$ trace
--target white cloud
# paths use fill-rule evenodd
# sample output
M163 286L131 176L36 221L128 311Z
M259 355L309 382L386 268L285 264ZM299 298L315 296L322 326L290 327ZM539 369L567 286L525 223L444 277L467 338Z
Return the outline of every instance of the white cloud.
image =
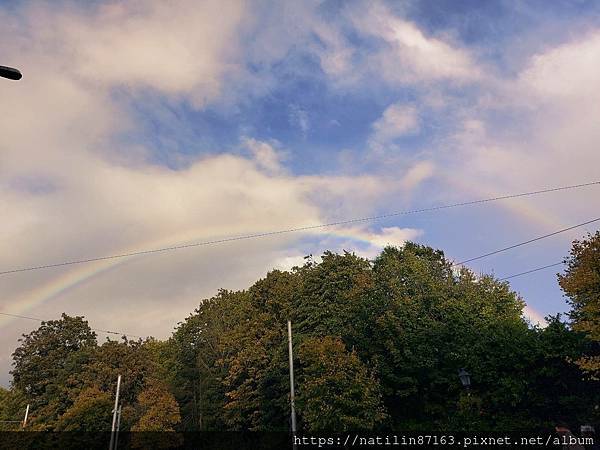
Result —
M320 60L321 67L326 74L335 79L350 77L353 68L352 59L356 50L346 41L340 28L334 25L317 20L314 17L311 22L313 31L321 42L321 45L316 45L315 50Z
M384 227L379 230L368 229L367 223L359 225L342 225L328 228L315 233L317 240L302 247L302 251L292 254L278 260L278 267L290 269L293 265L301 265L305 255L313 254L313 260L318 262L321 253L328 250L337 252L350 251L364 258L374 259L386 246L393 246L402 247L409 239L413 241L424 234L422 230L412 228L390 227Z
M449 168L447 175L457 180L470 180L472 186L486 186L489 192L511 192L549 185L573 184L597 179L597 168L600 164L600 154L595 143L600 139L600 95L596 87L600 81L600 33L596 32L532 56L528 64L514 80L497 80L488 87L492 101L486 99L483 104L461 111L463 128L456 131L454 143L444 141L453 150L443 153L443 166ZM537 198L523 201L540 208L540 212L564 223L572 222L573 218L589 213L591 205L600 205L594 191L582 190L577 193L578 201L565 202L559 209L551 198ZM501 122L496 122L499 116L506 118Z
M426 179L450 180L453 188L436 192L437 197L460 195L459 186L480 196L596 179L600 158L596 143L600 141L600 35L597 31L535 55L514 80L492 79L469 52L445 36L427 34L416 25L375 4L345 8L344 16L330 24L316 14L317 5L294 2L265 11L266 21L243 2L145 2L137 1L67 10L33 3L19 20L0 12L0 51L4 61L22 68L25 77L18 83L0 83L0 98L9 111L0 122L0 203L3 220L0 224L0 265L2 269L116 253L128 250L280 229L369 215L394 201L394 207ZM119 143L118 136L139 126L127 105L130 94L151 93L188 101L196 108L240 100L236 97L266 92L275 79L270 65L303 50L317 57L329 82L365 90L370 84L411 85L427 107L448 113L446 84L478 82L486 88L485 96L468 92L477 101L453 108L449 123L459 122L462 126L437 139L417 162L409 158L378 173L353 176L293 175L285 168L285 153L279 144L249 137L218 155L192 158L178 171L150 163L150 148ZM375 233L362 226L335 230L350 236L343 242L329 235L330 230L244 241L134 259L71 288L44 305L37 306L34 315L55 317L57 310L88 315L96 327L163 336L205 296L212 295L218 287L243 288L274 265L297 262L305 247L298 239L309 237L325 248L352 248L358 240L364 242L371 257L385 244L396 245L419 236L421 231L391 226ZM373 125L370 144L375 148L421 131L420 104L393 103ZM578 196L514 202L543 217L569 224L600 205L596 190L579 191ZM64 272L51 270L0 278L3 294L13 306ZM20 330L13 321L0 344L0 351L13 347ZM290 116L303 133L310 131L307 113ZM373 40L364 48L346 38L355 33ZM239 156L239 145L249 149L251 157Z
M58 18L54 25L60 27L61 44L68 48L69 62L76 74L99 84L124 86L136 89L151 88L169 94L186 94L198 107L220 95L223 77L232 71L239 70L235 63L239 50L238 31L245 13L245 3L234 1L207 1L200 3L185 0L167 3L158 1L150 2L134 1L101 5L94 13L68 15Z
M219 154L190 159L176 171L152 162L151 149L121 142L118 136L139 127L122 92L141 94L148 91L191 101L197 108L219 99L238 76L245 78L244 56L239 54L240 26L245 31L249 12L241 4L216 2L168 4L134 2L69 11L34 4L21 21L4 15L0 38L0 52L7 61L18 61L25 77L18 83L0 83L0 97L11 112L0 121L0 202L4 219L0 225L0 266L3 270L63 261L315 224L330 220L367 215L404 187L395 177L383 181L376 175L342 176L313 175L295 176L286 171L281 150L275 143L246 138L240 144L251 152L250 158L239 155L239 146ZM79 276L81 266L18 274L0 279L4 298L3 310L54 318L61 311L88 316L94 327L163 336L203 298L214 294L219 287L244 288L271 267L273 262L296 254L299 235L293 234L133 258L89 278ZM4 353L14 348L20 329L12 320L0 319L3 328L18 334L3 334L0 349ZM70 273L69 288L48 299L48 286ZM400 231L387 231L387 240L400 240ZM31 304L45 297L46 303Z
M243 138L243 145L250 150L258 166L270 173L282 173L285 169L282 164L282 161L286 156L285 152L275 147L269 143L250 138Z
M423 234L422 230L408 228L390 227L383 227L380 232L374 232L355 230L353 232L356 236L369 242L377 249L376 255L382 249L387 246L402 246L406 241L415 239Z
M577 104L593 102L597 105L600 94L597 87L600 83L600 32L597 31L579 39L548 50L532 57L530 63L520 75L519 82L522 86L523 91L528 93L527 98L535 95L538 101L561 102L561 106L566 106L565 103Z
M435 171L435 167L433 162L429 161L420 161L413 165L406 173L403 178L401 183L403 187L407 192L411 191L425 180L430 178L434 175Z
M398 103L391 105L385 110L380 118L372 124L373 132L370 141L371 146L378 150L382 149L382 147L405 135L417 133L420 127L420 121L418 112L415 106Z
M416 24L396 16L386 7L380 3L370 3L369 6L353 10L349 15L357 30L365 35L377 38L382 42L379 49L369 55L367 59L378 75L391 83L414 83L418 84L445 80L459 82L468 82L478 80L482 75L481 70L466 50L439 37L427 36Z

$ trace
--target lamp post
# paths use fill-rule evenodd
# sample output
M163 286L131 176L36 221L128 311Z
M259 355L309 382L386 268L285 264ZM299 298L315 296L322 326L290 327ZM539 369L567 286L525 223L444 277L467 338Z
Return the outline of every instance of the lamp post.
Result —
M0 77L1 77L13 80L19 80L23 77L22 76L21 72L17 69L9 67L4 66L0 66Z
M458 370L458 375L463 386L466 390L468 394L469 395L470 395L471 377L469 372L468 372L463 368L462 368Z

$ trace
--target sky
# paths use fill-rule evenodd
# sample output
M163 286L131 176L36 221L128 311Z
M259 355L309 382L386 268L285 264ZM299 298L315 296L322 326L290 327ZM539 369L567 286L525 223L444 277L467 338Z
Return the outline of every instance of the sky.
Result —
M328 1L97 1L89 2L0 0L0 64L21 69L21 81L0 80L0 271L298 227L599 180L600 171L600 2L596 1ZM479 205L128 258L10 274L0 276L0 312L50 319L63 313L85 316L94 328L165 338L198 304L221 288L242 290L274 268L288 269L303 262L304 255L347 250L372 259L386 245L400 245L408 239L444 250L448 258L459 261L600 216L600 187L596 186ZM468 264L477 273L492 273L501 277L563 260L573 241L596 229L591 225ZM556 267L511 280L511 286L526 301L525 315L534 322L569 308L556 282ZM9 384L10 357L21 335L38 327L35 321L0 316L0 385Z

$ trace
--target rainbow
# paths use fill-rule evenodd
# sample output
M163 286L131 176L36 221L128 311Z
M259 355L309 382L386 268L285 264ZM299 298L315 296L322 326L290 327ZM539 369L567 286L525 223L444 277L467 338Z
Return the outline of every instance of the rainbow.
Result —
M28 292L20 298L13 302L10 309L4 311L16 314L23 314L39 305L50 301L136 258L140 258L145 255L139 255L115 259L98 261L72 266L72 268L35 289ZM552 217L532 206L530 202L519 199L499 203L500 206L529 221L549 229L558 228L565 226L556 217ZM120 253L131 253L152 248L158 248L173 245L174 241L172 234L161 239L143 243L124 249ZM346 239L367 244L372 244L362 236L354 235L351 231L343 230L320 229L312 233ZM199 235L197 230L192 230L178 235L178 242L187 243L197 242ZM464 192L475 191L475 186L468 184L457 178L452 178L445 176L445 180L458 187ZM536 322L543 323L543 315L531 307L526 305L526 315ZM496 192L477 189L477 194L491 197L498 194ZM0 328L16 319L8 317L0 317Z

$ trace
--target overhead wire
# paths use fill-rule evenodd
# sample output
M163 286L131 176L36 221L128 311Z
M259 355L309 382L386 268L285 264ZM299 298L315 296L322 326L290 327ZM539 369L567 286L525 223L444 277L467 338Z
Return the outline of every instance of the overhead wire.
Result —
M171 251L188 248L212 245L230 242L246 240L324 228L363 222L379 220L392 217L436 211L464 206L469 206L503 200L586 187L600 185L600 181L594 181L585 183L544 189L475 200L418 209L394 212L373 216L349 219L332 222L258 233L223 238L187 244L176 245L160 248L95 257L19 268L0 271L0 276L18 273L100 261Z
M600 181L560 187L509 195L433 207L385 214L383 215L351 219L323 224L235 237L214 240L163 248L95 258L17 269L2 271L0 275L41 269L82 263L166 251L197 246L213 244L293 232L326 227L363 221L376 220L384 218L407 214L412 214L477 204L505 199L538 194L600 184ZM452 267L461 265L522 246L583 226L600 221L600 217L565 228L480 255L452 264ZM503 281L564 264L563 261L528 270L498 279ZM90 330L107 334L141 338L139 335L95 328ZM40 318L0 312L0 315L43 322L48 321Z
M581 223L565 228L543 235L502 248L477 256L452 264L452 267L464 264L503 252L538 241L546 238L551 237L564 232L596 222L600 221L600 218L596 218L591 220Z
M565 261L555 263L539 267L525 271L501 278L497 279L500 281L503 281L518 277L536 272L561 265L565 264Z
M138 338L142 338L142 336L132 334L100 329L96 328L89 328L93 331L100 332L108 334L123 336ZM2 312L0 312L0 315L9 316L9 317L25 319L37 321L42 322L47 322L50 320L47 320L35 317L20 315Z

